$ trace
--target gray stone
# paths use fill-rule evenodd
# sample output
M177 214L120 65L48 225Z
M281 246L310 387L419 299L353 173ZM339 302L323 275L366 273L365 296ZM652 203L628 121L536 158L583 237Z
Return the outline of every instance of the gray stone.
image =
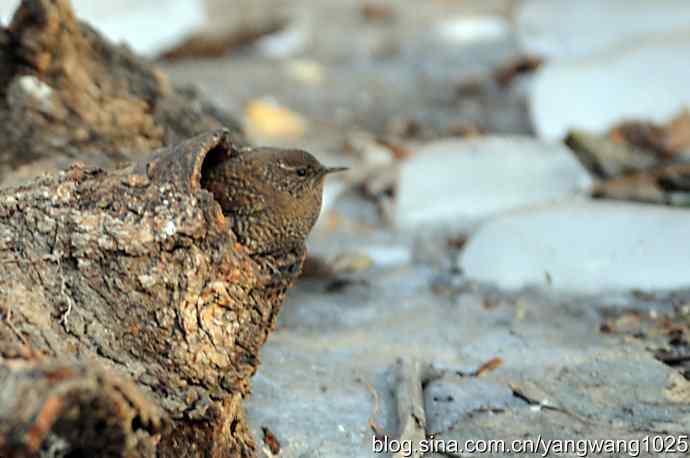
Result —
M462 377L455 375L431 382L424 389L425 401L425 409L427 413L427 430L431 433L446 432L456 426L459 420L469 414L480 412L502 411L512 407L516 407L524 405L523 401L514 396L509 386L474 377Z
M563 456L583 456L584 439L604 441L614 439L624 441L626 449L611 450L606 456L624 457L629 456L675 456L671 453L658 455L644 449L641 442L645 437L662 436L686 437L690 425L690 383L672 370L650 357L612 353L597 355L581 364L551 369L537 380L524 380L513 384L518 396L526 398L529 402L498 412L488 412L462 417L454 428L436 435L436 439L463 445L471 440L504 441L493 446L507 449L494 449L491 456L514 456L506 451L519 439L518 447L527 447L534 454L544 453L548 441L573 441ZM552 447L560 445L552 442L548 446ZM533 448L541 443L539 450ZM449 456L460 456L452 452Z

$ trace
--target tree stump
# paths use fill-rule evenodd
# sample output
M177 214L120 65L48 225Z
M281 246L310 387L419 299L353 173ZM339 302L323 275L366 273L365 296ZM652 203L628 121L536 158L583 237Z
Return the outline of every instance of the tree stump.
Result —
M125 47L112 45L90 26L77 20L68 0L23 0L7 28L0 28L0 184L15 185L40 171L65 169L74 160L101 167L108 167L122 160L134 159L164 145L221 127L230 128L234 141L244 140L240 127L234 120L204 100L192 89L175 89L163 73Z
M41 177L29 185L0 191L0 445L0 456L102 456L219 457L254 456L254 443L244 421L241 399L249 392L249 382L258 365L258 353L274 324L288 287L301 270L305 252L287 254L281 258L256 256L238 243L217 201L200 185L205 163L236 152L231 132L218 129L158 151L148 160L110 172L77 164L56 175ZM61 455L53 450L71 451Z

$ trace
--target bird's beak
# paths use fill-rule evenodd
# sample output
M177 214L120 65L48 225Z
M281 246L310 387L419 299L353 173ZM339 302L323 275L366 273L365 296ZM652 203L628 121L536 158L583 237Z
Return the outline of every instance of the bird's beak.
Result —
M323 167L318 174L318 175L315 176L315 180L322 180L326 175L338 172L349 170L349 168L347 167Z
M345 171L349 170L349 168L347 167L329 167L331 168L326 168L324 171L324 175L333 173Z

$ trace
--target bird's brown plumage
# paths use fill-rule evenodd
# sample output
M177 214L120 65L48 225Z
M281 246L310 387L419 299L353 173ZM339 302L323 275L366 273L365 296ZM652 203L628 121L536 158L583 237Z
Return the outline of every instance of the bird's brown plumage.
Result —
M301 150L262 147L242 149L240 154L232 155L206 169L202 178L202 186L212 193L221 206L225 215L231 219L232 228L241 243L248 247L252 252L260 254L276 254L302 247L307 236L315 224L321 209L324 178L328 173L339 171L344 168L327 168L309 153Z

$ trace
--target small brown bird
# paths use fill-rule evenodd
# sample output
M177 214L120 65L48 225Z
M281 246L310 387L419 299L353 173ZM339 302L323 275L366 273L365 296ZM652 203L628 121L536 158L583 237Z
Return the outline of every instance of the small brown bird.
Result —
M309 153L303 150L262 147L258 148L244 148L224 159L207 167L202 174L202 186L212 193L221 206L224 214L231 219L232 228L241 243L257 254L279 254L303 247L306 238L316 222L321 209L324 178L328 174L348 169L343 167L325 167Z

